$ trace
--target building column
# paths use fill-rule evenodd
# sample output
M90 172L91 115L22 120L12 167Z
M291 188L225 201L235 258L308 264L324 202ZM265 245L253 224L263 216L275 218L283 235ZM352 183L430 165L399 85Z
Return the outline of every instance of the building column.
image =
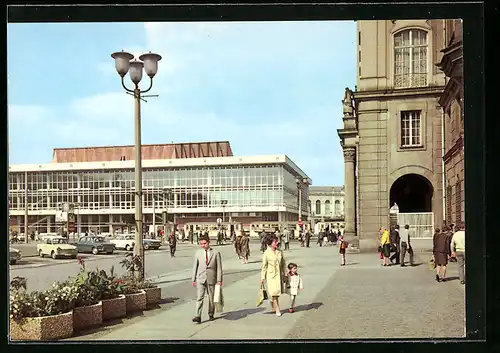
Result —
M344 211L345 223L345 227L344 236L351 239L351 243L353 239L351 238L355 236L355 175L354 171L355 165L355 155L356 153L355 148L344 148L343 154L344 152L345 184L345 207Z
M47 218L47 233L51 233L52 232L51 229L51 216L50 214Z
M109 232L112 236L113 234L113 214L109 214Z

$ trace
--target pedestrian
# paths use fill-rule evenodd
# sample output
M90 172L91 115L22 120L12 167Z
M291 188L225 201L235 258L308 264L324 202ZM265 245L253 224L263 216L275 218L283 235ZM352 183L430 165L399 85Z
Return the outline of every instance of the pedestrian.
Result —
M183 227L181 230L181 240L184 244L185 238L185 230Z
M267 248L262 257L261 278L261 285L266 282L267 293L272 299L272 308L274 309L277 316L281 316L281 312L279 306L279 296L285 291L284 285L287 281L285 261L281 250L277 249L278 240L275 235L270 235L267 239L268 248Z
M407 251L409 254L410 260L410 266L413 266L413 257L414 255L413 250L411 246L411 238L409 232L409 226L408 224L401 230L400 234L401 242L401 258L400 263L401 267L405 267L405 256Z
M287 287L287 291L290 296L291 304L289 310L290 314L294 312L295 299L298 294L299 290L302 291L304 290L302 279L297 271L298 266L294 263L289 263L288 266Z
M310 230L307 230L306 233L305 238L306 236L306 247L308 247L309 249L310 245L311 234Z
M176 247L177 239L174 232L172 232L169 237L168 242L170 249L170 253L171 257L175 257Z
M344 240L345 239L341 236L339 237L338 238L337 243L341 260L341 266L345 266L346 260L345 253L346 255L346 250L348 246L348 242Z
M450 255L448 259L449 262L456 262L457 260L456 258L451 256L451 243L454 232L453 234L451 227L447 227L445 226L442 230L442 231L446 236L448 247L450 250Z
M287 228L285 228L284 231L284 243L285 245L284 250L289 250L290 234L290 230Z
M235 249L235 251L238 257L238 259L240 259L242 258L241 253L241 242L242 234L238 235L234 243Z
M263 254L267 248L267 235L265 231L263 230L260 234L260 241L261 247L260 249Z
M191 320L196 323L200 324L204 298L208 294L208 313L210 322L214 320L215 307L214 300L214 295L215 283L222 287L223 275L222 261L220 253L210 247L210 241L208 237L202 236L200 239L200 248L195 254L192 275L192 286L197 288L196 316Z
M250 255L249 239L245 232L243 231L242 230L240 241L240 254L243 260L244 265L245 264L248 264L248 259Z
M303 247L305 246L305 232L301 229L299 229L299 236L300 246Z
M437 227L433 236L433 251L434 259L436 266L436 273L435 278L436 282L446 282L446 267L450 253L450 245L448 241L446 233L440 232L442 231Z
M382 235L380 241L380 246L382 247L383 259L383 266L390 266L389 262L390 250L390 240L389 231L385 228L381 228Z
M395 225L397 226L391 227L390 238L392 249L394 252L390 258L391 264L395 259L395 263L396 265L400 264L400 242L399 229L399 225Z
M280 232L279 228L276 228L274 233L278 240L278 247L281 251L282 241L282 236Z
M465 225L462 221L458 226L458 231L454 233L451 243L451 247L452 257L456 258L459 268L459 279L461 284L464 285L466 280L465 275L465 264L466 260L465 253Z

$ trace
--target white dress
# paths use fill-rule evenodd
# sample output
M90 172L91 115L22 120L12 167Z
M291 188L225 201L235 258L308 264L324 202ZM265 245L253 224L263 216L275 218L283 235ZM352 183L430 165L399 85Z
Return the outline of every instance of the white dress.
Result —
M298 288L303 289L303 283L301 277L297 274L293 276L288 275L289 280L288 287L287 289L289 294L293 296L299 295L298 294Z

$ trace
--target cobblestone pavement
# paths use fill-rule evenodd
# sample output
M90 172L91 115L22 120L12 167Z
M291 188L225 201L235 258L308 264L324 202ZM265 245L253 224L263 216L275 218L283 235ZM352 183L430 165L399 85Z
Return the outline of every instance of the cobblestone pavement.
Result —
M435 283L434 272L429 271L426 264L403 268L397 266L381 267L377 254L357 254L348 256L348 266L340 267L337 247L317 248L299 248L297 244L284 254L285 260L299 263L299 270L304 279L305 289L297 298L296 313L288 314L289 298L285 295L280 298L283 317L277 317L270 311L268 303L256 308L255 303L258 292L260 252L256 251L257 244L252 244L252 264L242 265L229 250L224 256L225 279L224 284L225 307L223 313L217 313L215 322L206 321L206 302L201 325L192 324L191 319L194 313L196 291L190 285L190 264L174 272L165 274L155 279L162 289L163 302L158 309L144 312L141 316L128 318L91 332L82 333L69 340L182 340L251 339L255 340L278 339L430 338L463 337L465 329L464 288L456 278L457 271L456 264L449 265L448 283ZM430 255L424 253L417 262L425 262Z
M341 338L430 338L463 337L465 333L465 288L458 282L456 264L450 264L448 276L451 281L444 283L434 282L434 272L430 271L425 263L416 267L402 268L398 266L371 268L367 265L351 264L335 273L314 300L323 310L309 310L305 312L292 330L287 334L287 338L308 338L312 339ZM362 255L352 256L353 260L363 263L373 261ZM307 305L302 306L307 309Z

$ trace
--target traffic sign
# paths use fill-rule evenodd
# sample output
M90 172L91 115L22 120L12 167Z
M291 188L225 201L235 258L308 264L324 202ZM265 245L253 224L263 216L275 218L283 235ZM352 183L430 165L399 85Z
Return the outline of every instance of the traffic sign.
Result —
M300 226L302 226L303 222L302 224L302 219L299 219L298 224Z

